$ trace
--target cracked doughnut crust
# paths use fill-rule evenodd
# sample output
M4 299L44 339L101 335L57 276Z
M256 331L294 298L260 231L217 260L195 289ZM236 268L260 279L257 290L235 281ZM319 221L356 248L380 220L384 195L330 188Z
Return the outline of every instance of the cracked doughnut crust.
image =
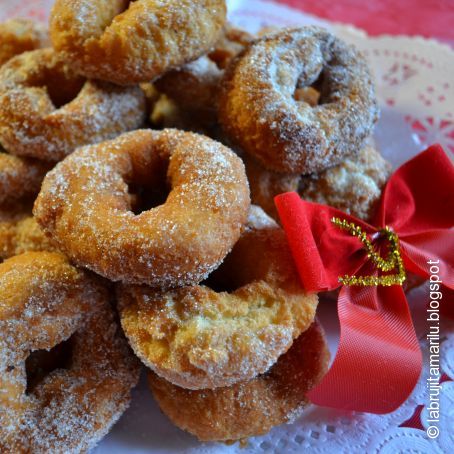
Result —
M162 411L171 419L174 424L194 435L201 441L221 441L230 442L267 433L272 427L285 423L291 423L297 418L308 404L307 392L320 382L328 369L329 359L329 352L322 327L316 322L293 343L289 351L279 358L276 364L266 373L248 381L243 381L229 387L218 388L213 390L189 390L173 385L150 371L148 375L149 386Z
M6 21L0 24L0 66L7 62L11 58L24 52L33 50L45 47L49 45L49 40L46 28L42 25L28 19L18 18L14 18Z
M368 143L357 154L347 158L340 164L317 174L307 176L293 175L284 175L269 171L249 157L244 159L251 190L252 202L262 207L271 216L278 221L278 216L274 201L276 195L287 192L297 191L304 200L332 206L345 212L369 221L373 216L383 188L391 173L391 164L383 158L374 145Z
M142 361L159 375L179 386L191 389L214 388L230 385L239 381L250 379L268 370L281 354L288 350L294 339L312 323L318 301L317 295L308 295L301 286L286 240L284 231L258 207L252 207L246 230L220 268L213 273L206 285L192 286L166 291L154 290L144 286L120 286L118 292L121 323L133 349ZM221 290L230 287L230 292ZM213 288L208 287L211 280Z
M226 17L226 6L224 0L138 0L131 2L127 0L57 0L51 12L50 31L52 42L57 51L63 54L66 60L71 62L78 72L90 78L96 78L122 85L130 85L141 82L148 82L167 71L196 59L210 50L220 36Z

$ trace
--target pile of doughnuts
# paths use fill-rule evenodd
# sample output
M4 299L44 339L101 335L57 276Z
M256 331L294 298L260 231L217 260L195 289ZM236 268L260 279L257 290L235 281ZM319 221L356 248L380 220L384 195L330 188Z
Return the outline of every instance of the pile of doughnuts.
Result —
M0 452L85 452L97 444L127 408L142 365L147 367L149 388L165 414L181 428L203 440L231 442L266 433L275 426L295 419L308 404L308 392L322 379L328 368L329 353L322 329L316 319L318 295L307 293L301 284L273 203L273 196L286 191L298 191L304 199L329 204L368 220L391 169L370 139L379 114L371 75L362 54L325 30L315 27L266 31L255 37L226 23L225 0L149 1L55 0L48 30L28 20L12 20L0 25Z

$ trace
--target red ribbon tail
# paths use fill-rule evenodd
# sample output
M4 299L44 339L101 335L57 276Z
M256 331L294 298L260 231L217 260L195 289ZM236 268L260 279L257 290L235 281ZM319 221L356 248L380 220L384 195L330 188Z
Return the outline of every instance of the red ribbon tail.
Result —
M422 366L422 357L404 292L398 285L389 287L343 287L339 295L338 311L341 328L341 334L339 346L333 365L321 383L309 393L309 397L314 404L347 410L382 414L394 411L408 398L418 381Z

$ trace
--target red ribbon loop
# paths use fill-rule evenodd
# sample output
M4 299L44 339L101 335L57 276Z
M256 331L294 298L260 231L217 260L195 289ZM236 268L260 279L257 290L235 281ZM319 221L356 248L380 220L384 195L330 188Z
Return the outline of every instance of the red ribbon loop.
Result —
M376 218L372 225L330 207L303 201L296 193L281 194L274 199L302 281L308 291L317 292L339 288L339 276L350 275L364 276L376 273L361 242L332 223L333 217L352 222L374 239L377 249L383 249L377 234L382 228L389 227L399 236L400 250L406 269L428 279L430 267L429 260L436 263L440 279L446 287L454 288L454 167L440 146L434 145L403 165L392 175L383 192ZM382 414L393 411L406 400L416 384L422 368L422 358L405 295L400 285L365 287L342 287L338 299L338 312L341 329L339 349L331 369L322 382L310 394L311 400L317 404L336 408Z

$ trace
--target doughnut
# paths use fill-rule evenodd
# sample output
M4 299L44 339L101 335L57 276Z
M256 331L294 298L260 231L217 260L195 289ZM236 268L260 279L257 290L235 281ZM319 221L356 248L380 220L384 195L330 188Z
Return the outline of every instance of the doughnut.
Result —
M16 56L0 68L0 142L9 153L49 161L59 161L80 146L99 142L114 137L123 132L140 127L144 123L146 111L144 95L139 87L121 88L104 82L88 81L74 74L66 62L51 49L39 49Z
M173 128L205 134L223 143L229 144L222 132L218 122L217 112L218 96L220 85L225 69L233 58L245 48L252 40L252 36L246 32L227 25L224 30L221 38L210 53L179 68L169 71L155 81L155 86L162 93L151 115L151 124L157 127Z
M15 212L10 209L0 206L0 261L29 251L52 251L56 250L50 239L46 237L43 231L39 226L36 221L31 215L31 208L17 211Z
M219 89L219 85L223 75L223 70L219 69L215 63L207 56L203 56L198 59L179 68L169 72L155 82L157 89L164 94L178 106L178 108L185 112L189 112L188 116L198 123L209 124L217 122L216 108Z
M307 174L319 172L340 163L354 150L359 150L371 132L378 117L378 107L371 76L365 59L354 49L325 30L315 27L303 27L296 29L285 29L263 37L251 45L227 68L219 97L219 119L225 131L243 150L256 158L264 167L280 173ZM314 85L320 90L319 104L315 107L304 101L297 101L294 96L296 89Z
M147 111L147 118L151 118L150 117L154 109L156 104L161 96L160 92L156 88L154 84L150 83L143 83L139 85L145 96L146 105Z
M148 374L149 386L162 411L171 419L174 424L196 436L200 441L221 441L230 442L264 434L277 425L294 422L308 404L307 392L320 382L327 370L329 361L329 350L321 327L315 321L293 344L289 351L278 359L276 364L266 373L251 380L238 383L232 386L210 390L189 390L171 384L152 372Z
M170 287L198 283L217 267L231 249L239 237L249 210L249 189L242 161L228 148L204 136L175 130L137 130L101 144L79 148L47 174L34 207L34 214L39 224L61 250L77 264L86 267L111 280L162 287ZM139 213L133 212L129 190L135 187L143 188L145 193L160 192L161 200ZM161 193L169 190L167 198Z
M303 199L318 203L332 206L345 212L366 220L370 220L375 212L376 207L381 195L382 189L390 176L392 168L391 164L385 160L373 145L365 145L358 155L345 159L343 163L320 174L309 177L302 177L299 183L298 191Z
M87 77L109 81L121 85L129 85L141 82L148 82L167 71L196 59L210 50L219 38L226 18L226 6L224 0L139 0L135 1L119 0L108 2L104 0L57 0L51 13L50 26L51 40L56 50L64 55L77 71Z
M245 231L220 268L211 275L207 282L197 286L190 286L164 291L143 286L120 285L118 291L118 305L122 327L133 349L142 362L159 375L174 384L189 389L216 388L247 380L267 371L285 351L289 349L294 339L313 322L318 301L317 295L308 295L301 286L287 245L284 231L258 207L252 207Z
M155 81L156 88L178 104L181 109L192 111L197 111L198 115L203 114L216 120L217 103L220 84L225 69L233 58L244 49L244 47L252 41L252 37L247 32L228 26L224 30L222 37L210 53L177 69L171 70Z
M125 340L120 336L109 301L107 291L93 278L69 264L66 258L59 254L43 252L31 252L11 258L0 264L0 292L2 299L0 306L0 452L79 452L89 450L103 437L129 405L131 389L137 384L140 366L130 351ZM33 379L33 388L27 382L26 365L28 356L33 352L50 349L65 341L70 353L62 365L45 376L37 384Z
M219 40L212 51L208 55L211 60L221 69L225 70L232 60L235 57L247 47L255 39L251 34L244 30L227 23Z
M279 222L279 217L274 202L274 197L279 194L287 192L298 191L298 183L302 176L295 174L282 174L267 170L253 158L247 155L243 155L242 158L245 165L247 175L250 187L251 201L262 208L265 212L275 220Z
M156 129L164 129L168 128L179 129L184 131L193 132L215 138L211 133L211 129L215 128L217 119L214 111L192 110L185 110L175 101L164 94L161 94L154 106L150 118L152 127Z
M319 173L308 176L278 174L265 169L252 158L245 158L246 169L250 185L252 202L261 206L271 217L278 220L278 214L273 200L276 195L286 192L297 191L304 200L332 206L347 213L365 220L372 219L383 188L391 173L391 164L382 157L373 144L367 143L357 154L344 159L341 164Z
M2 150L0 145L0 205L32 196L38 193L44 176L51 167L48 163L32 159L23 158L8 154Z
M45 27L28 19L17 18L15 19L10 19L0 24L0 66L7 62L11 58L24 52L29 51L48 46L49 42L47 31Z

